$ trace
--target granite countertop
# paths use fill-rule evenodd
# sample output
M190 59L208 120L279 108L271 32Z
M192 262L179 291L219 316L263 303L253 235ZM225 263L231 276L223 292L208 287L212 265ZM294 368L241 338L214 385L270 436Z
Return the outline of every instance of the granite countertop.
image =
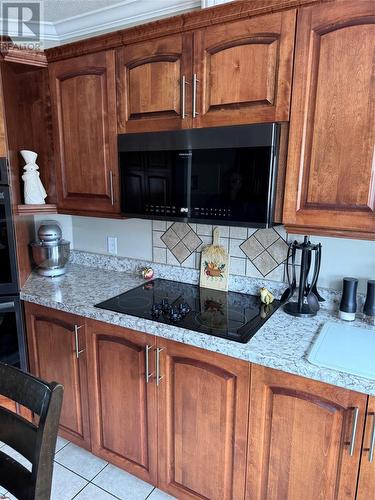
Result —
M144 332L248 361L287 372L375 396L375 381L346 373L313 365L307 360L306 356L323 324L328 321L340 321L334 313L328 310L321 309L316 317L305 319L289 316L280 309L268 320L246 345L188 330L177 326L164 324L123 314L103 310L93 307L98 303L140 285L144 280L134 272L123 272L74 264L68 265L67 275L56 278L45 278L34 273L30 276L21 292L21 299L27 301L86 317ZM373 329L375 335L375 328L357 320L353 323Z

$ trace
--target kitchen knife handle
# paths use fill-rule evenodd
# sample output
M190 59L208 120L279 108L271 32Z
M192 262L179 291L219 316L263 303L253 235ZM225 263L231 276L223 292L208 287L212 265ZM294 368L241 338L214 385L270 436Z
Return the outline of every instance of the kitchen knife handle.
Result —
M163 348L159 348L159 346L156 350L156 382L157 386L159 386L161 381L164 377L163 375L160 375L160 352L164 350Z
M354 415L352 427L350 444L349 445L349 455L352 456L354 455L355 444L356 438L357 427L358 423L359 409L358 407L354 407Z
M145 350L145 373L146 383L150 383L149 382L152 377L153 375L154 374L149 372L149 353L152 348L152 346L148 345L146 345Z

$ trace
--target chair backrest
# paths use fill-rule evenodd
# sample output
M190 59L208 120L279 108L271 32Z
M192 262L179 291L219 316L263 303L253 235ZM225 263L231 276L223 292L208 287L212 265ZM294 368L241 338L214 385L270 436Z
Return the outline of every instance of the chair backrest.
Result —
M30 483L31 490L34 490L35 499L48 499L50 495L53 467L53 462L63 395L63 386L55 382L49 383L43 381L14 367L0 363L0 394L11 399L30 410L40 418L37 425L6 409L0 407L0 440L12 447L32 463L32 469Z

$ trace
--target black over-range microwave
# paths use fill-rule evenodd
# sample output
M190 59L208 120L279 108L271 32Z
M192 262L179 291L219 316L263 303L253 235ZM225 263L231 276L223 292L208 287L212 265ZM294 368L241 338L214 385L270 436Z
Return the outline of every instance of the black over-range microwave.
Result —
M123 134L118 136L120 174L121 178L121 205L123 214L129 217L135 217L230 225L240 225L254 227L270 227L273 223L279 132L279 125L274 123L253 125L135 134Z

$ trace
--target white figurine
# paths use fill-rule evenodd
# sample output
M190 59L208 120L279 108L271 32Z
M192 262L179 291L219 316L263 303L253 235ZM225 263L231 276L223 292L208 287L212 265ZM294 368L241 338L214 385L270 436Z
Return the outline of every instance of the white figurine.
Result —
M24 167L25 173L21 176L24 181L24 194L25 204L45 204L45 199L47 196L47 194L40 179L40 175L38 171L39 168L37 164L35 163L38 155L35 152L27 150L22 150L20 152L26 164Z

